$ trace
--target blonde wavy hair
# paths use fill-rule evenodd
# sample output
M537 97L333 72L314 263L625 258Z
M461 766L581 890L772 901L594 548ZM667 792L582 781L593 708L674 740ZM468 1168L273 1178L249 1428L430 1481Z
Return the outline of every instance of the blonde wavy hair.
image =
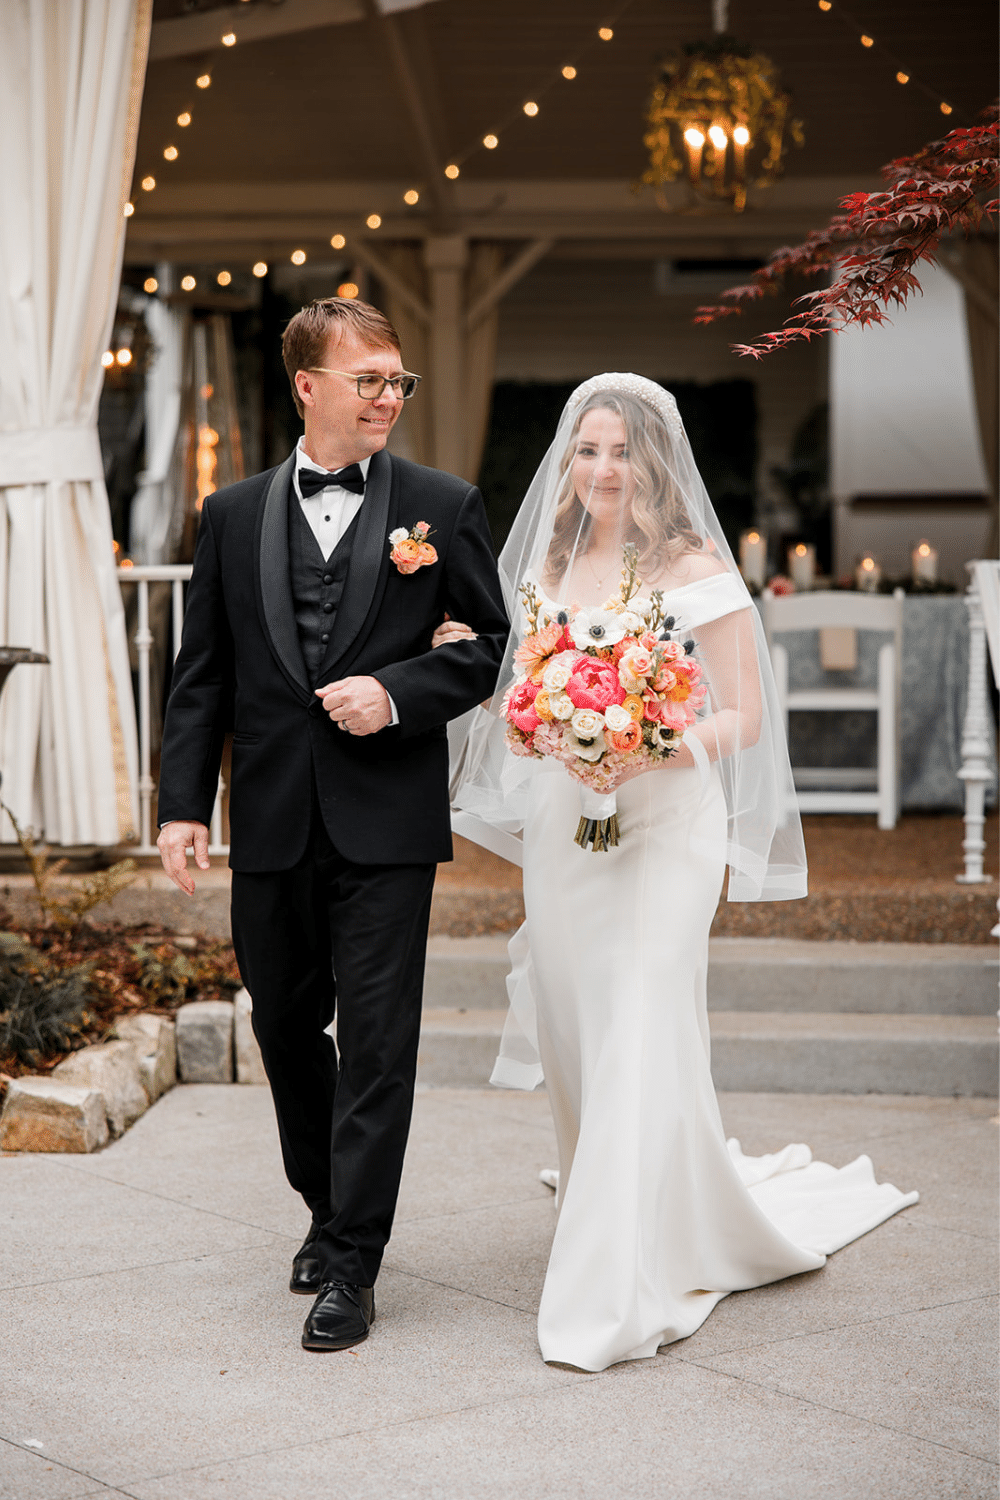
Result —
M636 483L631 520L622 537L623 544L632 541L639 550L640 574L652 579L677 555L703 551L703 540L694 529L670 468L671 440L665 424L642 401L618 391L600 391L589 398L578 413L560 466L562 475L553 529L544 569L546 586L555 586L564 575L576 547L585 553L593 521L576 494L571 471L583 418L594 409L611 410L623 420L628 458Z

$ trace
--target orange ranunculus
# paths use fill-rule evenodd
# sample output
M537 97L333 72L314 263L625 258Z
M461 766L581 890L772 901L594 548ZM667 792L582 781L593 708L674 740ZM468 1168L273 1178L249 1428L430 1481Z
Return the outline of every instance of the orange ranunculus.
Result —
M554 720L555 716L553 713L549 704L549 692L543 688L538 693L534 700L533 706L540 719L546 722Z
M426 542L418 542L419 554L419 565L424 566L436 563L438 555L434 546Z
M410 537L394 546L390 555L392 561L401 573L408 574L415 572L422 565L421 550L423 545Z
M641 745L643 738L639 723L634 720L627 728L621 731L605 730L606 739L611 749L620 752L633 751Z
M632 694L625 697L623 701L622 705L635 721L641 722L644 712L644 705L642 697L636 694Z

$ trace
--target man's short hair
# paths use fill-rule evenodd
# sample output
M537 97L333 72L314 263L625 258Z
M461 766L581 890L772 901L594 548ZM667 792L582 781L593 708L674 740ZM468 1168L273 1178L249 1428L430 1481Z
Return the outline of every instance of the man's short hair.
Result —
M330 297L316 300L301 309L288 323L282 339L282 353L296 408L300 417L304 415L304 408L295 385L295 373L323 365L331 335L336 333L338 340L345 335L352 336L369 348L391 348L401 354L400 338L391 322L373 306L357 299Z

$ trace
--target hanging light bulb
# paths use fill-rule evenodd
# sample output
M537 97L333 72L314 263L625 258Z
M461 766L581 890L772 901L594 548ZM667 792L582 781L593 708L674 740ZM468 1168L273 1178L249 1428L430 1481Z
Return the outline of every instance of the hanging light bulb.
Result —
M119 366L124 368L131 364L133 356L131 350L127 347L123 347L118 349L115 355L115 361Z
M331 247L338 250L343 249L346 244L346 240L343 234L337 233L332 236L330 241Z
M182 277L180 285L183 290L189 292L194 290L197 284L194 276L189 274Z
M268 266L266 262L262 261L256 261L252 268L252 273L257 279L264 277L268 271Z
M143 288L146 293L152 295L158 290L158 280L154 277L147 277L143 284Z
M303 265L307 259L307 253L302 249L295 249L290 256L291 263L297 266Z
M539 109L538 103L532 100L527 100L522 107L525 115L532 118L538 115Z
M177 116L176 122L180 127L185 128L191 124L192 117L189 111L184 111Z
M415 189L410 188L404 195L404 202L410 206L416 205L419 201L419 192Z
M342 298L350 300L358 297L360 289L357 284L349 281L339 285L337 288L337 295Z
M460 169L457 164L451 163L444 168L444 175L450 180L454 180L458 178L460 174Z
M953 111L953 107L946 102L941 102L939 107L942 114L946 116L951 115Z
M874 39L870 36L863 34L860 38L861 45L867 48L871 48L874 44Z
M196 86L200 89L206 89L210 87L212 81L210 73L203 73L196 78Z
M903 71L898 71L896 74L896 80L899 84L904 85L908 83L910 75L909 75Z
M220 36L221 44L227 47L235 46L237 39L235 32L230 31Z
M150 192L154 190L156 186L156 179L151 175L147 175L142 179L141 184L143 191Z
M577 70L575 66L571 65L566 65L560 70L563 78L571 81L577 77Z
M178 159L179 153L177 148L173 145L169 145L163 149L163 155L166 160L172 162Z
M613 39L614 33L611 27L604 26L598 29L598 37L603 41L608 42Z
M135 205L130 201L125 203L123 210L123 215L126 219L131 217L135 211Z
M115 357L113 351L107 350L101 355L101 363L103 368L107 369L113 366L115 362Z
M230 271L224 269L219 272L216 278L218 285L223 287L227 287L231 284L232 278Z
M376 230L381 227L382 221L381 216L376 213L371 213L366 219L366 224L369 229Z
M495 150L499 144L499 138L494 134L490 133L483 137L483 144L486 149L491 150Z

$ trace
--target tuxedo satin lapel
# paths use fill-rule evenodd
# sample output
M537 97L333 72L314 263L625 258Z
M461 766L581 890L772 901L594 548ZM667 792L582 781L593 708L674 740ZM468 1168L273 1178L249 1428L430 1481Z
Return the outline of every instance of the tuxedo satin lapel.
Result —
M286 674L307 696L311 696L308 679L299 643L292 596L288 540L288 506L292 497L293 454L277 469L270 482L264 501L260 530L258 555L260 598L264 623L274 653Z
M380 602L388 574L392 466L389 454L383 450L373 455L369 466L364 501L358 514L358 527L352 549L349 571L333 630L329 648L320 670L320 683L331 680L334 670L353 645L366 620Z

